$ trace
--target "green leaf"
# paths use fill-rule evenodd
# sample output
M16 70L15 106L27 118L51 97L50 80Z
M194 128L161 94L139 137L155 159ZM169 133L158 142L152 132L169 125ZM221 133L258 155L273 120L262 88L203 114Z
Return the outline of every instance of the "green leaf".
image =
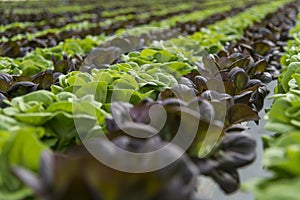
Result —
M135 79L131 76L127 74L123 74L121 78L120 76L120 79L115 80L112 84L112 88L117 89L131 89L135 90L139 88L139 86Z
M163 50L159 50L154 56L154 58L158 61L156 62L163 63L168 62L176 59L177 57L169 52L170 51Z
M75 95L79 98L83 97L87 95L94 95L94 97L96 101L104 103L106 99L107 95L107 86L108 86L107 82L102 82L102 81L100 82L90 82L85 84L81 87L75 92Z
M293 77L296 81L298 86L298 89L300 89L300 74L295 73L292 75L292 79Z
M0 169L1 173L0 180L0 198L9 200L24 199L27 197L32 195L32 190L30 190L21 183L11 172L11 167L16 166L20 166L37 172L39 168L40 164L40 159L42 151L46 150L49 148L41 142L38 138L41 134L41 129L31 128L24 128L13 131L13 133L5 132L7 133L1 132L1 141L3 141L2 136L6 135L6 141L0 145Z
M264 181L260 180L258 181L256 180L251 182L244 186L245 189L250 190L255 193L255 199L260 200L281 200L285 199L292 200L299 200L299 196L300 178L297 177L289 179L269 180Z
M292 75L296 70L296 69L300 67L300 62L295 62L293 63L292 63L288 66L287 71L283 74L282 79L282 83L281 81L282 86L286 93L287 92L289 91L289 87L288 83L292 77Z
M48 91L44 90L38 90L40 91L33 92L23 96L15 98L11 101L12 105L17 105L21 102L27 103L31 101L39 102L44 104L47 107L52 104L55 98L55 95L52 93Z
M73 109L73 106L71 102L68 102L65 101L61 102L56 102L50 105L46 110L46 112L53 113L57 111L64 111L70 113L72 113Z
M41 143L37 137L37 129L29 128L22 128L13 135L5 146L3 150L3 153L1 157L5 155L6 155L11 166L12 165L19 165L36 171L39 169L39 165L40 157L42 151L47 149L47 147Z
M53 114L48 112L45 112L41 113L19 113L14 116L16 119L24 123L36 126L39 126L44 124L48 121L53 117Z
M284 111L285 111L290 108L290 104L287 100L280 98L282 99L278 99L274 102L270 111L268 114L270 121L279 122L289 124L290 120L289 117L286 116Z

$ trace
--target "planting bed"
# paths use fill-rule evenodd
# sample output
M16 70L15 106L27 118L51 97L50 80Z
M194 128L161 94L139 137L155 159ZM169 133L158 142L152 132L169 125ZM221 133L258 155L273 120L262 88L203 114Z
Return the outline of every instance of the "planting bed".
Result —
M130 1L119 4L113 2L104 4L91 0L84 5L79 1L57 7L46 1L42 3L47 9L31 0L27 2L25 11L21 14L18 4L12 2L4 4L0 19L0 160L0 200L33 199L160 200L246 199L241 191L249 193L248 199L299 199L300 130L299 105L300 94L299 47L300 16L298 12L300 1L283 0L273 1L185 1L158 1L141 3ZM263 169L268 176L249 179L249 173L255 175Z

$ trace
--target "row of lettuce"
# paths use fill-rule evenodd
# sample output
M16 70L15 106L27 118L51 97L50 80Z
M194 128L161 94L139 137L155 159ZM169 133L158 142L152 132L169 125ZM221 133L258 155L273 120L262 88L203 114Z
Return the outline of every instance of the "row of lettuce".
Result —
M167 9L163 12L133 13L129 13L122 15L117 15L111 18L98 18L94 21L85 20L67 24L61 27L55 27L39 31L35 33L26 32L19 35L19 28L14 30L10 38L4 37L0 44L0 51L2 56L7 56L13 58L23 56L38 47L49 47L56 46L59 42L63 41L67 38L78 37L82 38L88 35L96 35L103 34L110 35L115 33L119 29L128 27L144 25L160 27L171 27L175 26L177 22L195 21L200 20L203 15L206 16L214 13L227 11L231 8L232 2L227 6L215 8L215 5L220 5L220 2L204 3L199 6L190 5L182 7L182 6L175 7L171 10ZM246 2L240 2L234 5L234 7L246 4Z
M4 13L7 14L11 13L16 14L31 15L29 14L41 13L46 11L53 14L58 14L68 12L83 13L95 9L95 5L100 5L99 8L102 8L105 13L107 11L104 11L111 8L113 12L116 9L128 9L128 6L115 2L106 2L101 4L101 2L97 2L94 0L89 0L83 4L81 1L74 2L76 1L67 2L69 3L63 5L61 1L53 2L46 1L41 4L37 2L33 1L29 1L24 3L20 9L20 4L16 3L13 7L14 2L3 2L2 4L5 9ZM133 1L126 2L133 7L140 8L145 6L155 6L148 2L142 2L144 3ZM160 4L171 4L170 2L166 1L160 1ZM178 0L172 1L172 4L182 3Z
M38 2L32 1L33 5L30 5L30 0L22 4L22 8L12 8L10 4L14 2L1 2L1 19L4 19L1 22L2 25L8 25L17 21L22 22L39 22L45 20L50 20L52 16L53 18L68 17L73 17L78 15L83 14L91 13L97 10L104 11L102 12L106 15L108 11L117 12L123 10L130 10L127 5L121 5L116 2L106 2L102 4L99 2L95 2L88 0L84 5L76 4L72 5L68 4L63 6L61 1L56 4L50 1L51 6L47 6L48 1L44 2L40 5ZM169 1L160 1L159 4L153 4L149 2L144 2L128 1L127 3L138 10L143 10L148 7L156 8L160 5L162 6L167 5L171 6ZM172 1L172 5L179 4L182 2L178 1ZM192 1L188 3L193 3Z
M37 27L49 24L66 22L70 23L70 18L75 21L80 20L90 20L96 17L96 16L105 17L111 17L119 15L123 15L127 13L144 13L146 14L151 11L151 12L158 13L162 14L167 12L169 10L163 9L168 6L164 4L151 4L150 6L139 8L138 11L136 7L117 8L113 10L103 10L99 9L99 13L98 10L94 8L93 12L84 13L84 12L75 16L69 17L66 21L65 17L52 18L50 19L37 22L18 22L12 23L5 25L1 25L0 27L0 31L3 32L10 29L16 28L23 29L31 26L36 27ZM199 4L195 3L185 4L187 3L177 3L179 4L174 4L173 7L172 11L178 11L181 9L186 9L190 8L194 6L199 6ZM206 2L204 2L203 5L210 5ZM214 4L214 1L213 3L211 2L210 4Z
M264 165L271 174L266 178L256 180L246 185L246 188L254 193L258 200L277 200L285 199L294 200L299 199L300 173L299 169L300 161L300 76L300 56L299 52L300 48L300 15L298 15L298 20L296 26L289 32L293 39L289 40L285 49L285 53L281 59L281 63L284 68L278 78L278 84L275 89L275 94L271 97L274 101L266 116L267 123L265 127L266 129L271 131L276 134L270 136L264 136L265 151L264 154Z
M115 132L118 127L112 126L118 117L111 113L112 102L128 102L134 105L121 103L115 104L116 108L121 108L119 116L125 116L122 112L131 109L138 114L147 110L149 104L159 104L166 107L171 117L167 127L178 123L175 116L179 106L186 106L186 115L191 115L196 103L201 105L199 110L204 109L208 116L203 116L197 121L205 126L213 119L213 130L219 130L223 135L219 140L220 146L208 155L206 162L212 161L219 163L217 168L211 166L207 172L218 182L224 191L231 192L237 189L239 180L236 176L236 169L247 164L253 160L254 145L252 140L246 135L226 134L225 130L230 128L233 124L249 120L258 120L257 113L249 106L249 102L243 103L244 96L238 94L245 92L249 95L250 91L244 91L243 87L250 87L256 91L248 77L244 71L227 65L226 72L229 80L227 87L234 88L239 92L229 95L222 96L223 102L216 102L212 105L207 99L213 99L216 94L211 91L205 93L203 82L212 79L211 83L217 81L209 75L201 78L199 71L204 71L201 67L197 69L197 63L202 63L208 72L215 73L210 69L217 65L210 59L202 60L201 53L204 48L210 52L215 52L221 49L226 42L240 38L245 28L262 19L267 15L275 11L288 1L278 1L267 4L256 6L236 16L219 22L204 29L188 38L175 38L163 43L159 42L152 44L152 48L144 48L141 52L135 51L122 56L123 62L112 65L106 69L92 69L90 73L75 71L66 73L55 77L54 72L45 69L53 69L53 65L43 66L36 71L41 73L36 83L28 82L25 76L14 76L7 74L1 74L1 90L6 92L1 92L0 129L0 167L1 171L0 184L0 197L7 199L21 199L32 194L32 190L22 184L10 171L11 166L21 166L29 170L37 172L40 168L40 159L42 151L49 150L63 152L73 145L82 143L80 139L97 137L103 133ZM204 167L205 163L199 158L209 151L213 145L209 144L203 149L201 148L206 130L198 129L199 136L188 150L188 155L192 157ZM38 62L34 59L51 59L53 50L40 49L37 53L47 52L47 56L31 54L32 62ZM225 104L229 106L223 115L214 115L217 106L219 110ZM97 44L95 40L90 39L93 43L87 48L84 42L77 44L85 47L84 54ZM164 130L162 134L167 141L174 136L172 131ZM153 103L145 101L139 104L144 98L158 99L162 101ZM229 147L241 144L242 147L225 149ZM60 48L55 56L62 57ZM49 84L49 79L55 79L55 84ZM69 50L71 55L78 52L76 50ZM147 123L147 117L142 119L141 123ZM177 95L177 100L168 98ZM218 85L211 85L217 91ZM225 152L229 153L224 157L220 156ZM84 132L79 138L78 131ZM71 40L75 45L79 40ZM228 169L228 165L223 166L229 163L232 168ZM224 117L223 125L219 123ZM241 155L237 158L230 155ZM226 140L230 145L222 143ZM50 91L42 90L49 87ZM199 97L193 98L194 93ZM242 142L237 144L235 139ZM18 64L13 65L20 69ZM247 145L247 151L243 148ZM38 77L33 75L32 79ZM240 83L242 79L244 86ZM133 129L140 127L129 127ZM9 94L9 98L4 96Z
M138 13L137 17L145 18L150 16L150 10L152 15L165 14L167 5L161 4L159 8L163 10L159 10L154 6L148 7L143 10L143 12L137 12L136 8L132 7L128 8L123 8L111 11L112 12L104 11L101 12L97 15L92 15L97 13L96 11L91 13L86 13L78 15L73 17L75 23L68 23L63 27L58 29L54 27L49 29L48 31L38 32L33 35L29 35L30 32L26 33L24 30L21 35L17 35L11 38L2 37L1 41L15 40L19 40L28 38L29 39L33 37L37 37L47 33L58 33L59 31L75 29L75 28L80 29L83 25L88 27L97 26L97 23L93 22L99 17L98 21L105 17L109 18L118 17L120 18L121 15L133 16L134 13ZM21 23L19 22L6 25L2 25L0 29L3 32L14 27L17 28L25 28L28 26L36 26L47 25L51 20L57 23L57 22L62 21L66 21L66 17L61 17L57 20L58 19L52 19L46 21L36 22L25 22ZM167 12L178 12L178 11L191 8L199 4L195 3L190 4L182 4L174 5L173 9ZM82 24L78 24L78 20L83 19ZM107 25L109 22L104 22L100 25ZM109 19L112 20L114 19Z
M16 61L11 63L19 63L20 66L27 61L23 62L23 60L36 60L34 61L41 60L36 64L38 68L42 64L49 66L49 62L45 62L46 60L51 61L50 57L44 54L50 54L54 53L54 55L61 55L61 52L64 51L69 55L74 56L75 51L79 55L84 55L94 47L100 44L100 42L104 40L103 36L98 36L94 37L88 36L83 40L75 39L68 39L61 43L57 46L53 48L49 49L41 49L37 48L37 50L32 52L28 55L23 58L17 59ZM203 13L199 11L199 12L192 13L187 15L183 15L184 17L178 18L181 16L172 17L168 19L163 20L160 22L156 22L155 25L157 27L161 27L166 25L171 26L175 24L176 20L183 21L186 21L182 19L187 19L192 20L199 19L199 20L207 16L219 11L219 12L228 10L230 9L229 5L224 8L215 9L208 10ZM13 60L3 57L2 56L2 61L1 68L6 69L6 70L10 69L7 62L11 62ZM114 23L117 23L118 20L109 19L109 26L114 27ZM46 59L39 59L39 55L45 58ZM13 44L7 46L2 48L8 48ZM34 67L34 64L30 63L30 65ZM21 63L17 61L20 59ZM193 16L191 17L188 16Z
M56 60L62 60L62 52L64 52L70 57L74 57L75 53L80 56L83 56L107 39L104 35L98 36L88 36L82 40L78 39L67 39L56 46L52 48L38 48L21 58L12 59L7 57L0 57L0 72L5 73L19 75L32 75L37 73L46 69L53 69L54 67L52 60L52 56L53 54ZM255 6L245 12L241 13L234 17L219 22L202 29L200 32L197 32L190 37L199 42L201 46L206 47L206 50L210 53L218 52L226 41L231 41L241 37L243 33L243 29L253 24L256 19L262 19L267 13L271 13L280 2L274 2L273 6L267 7L264 5ZM200 20L211 15L216 12L222 12L230 9L230 7L224 6L224 8L207 10L204 12L198 12L196 16L192 13L188 14L194 17L189 20L198 19ZM170 26L174 25L175 21L176 20L184 22L187 17L175 17L163 20L152 24L155 27L163 27L167 25ZM259 16L253 16L252 13L258 10L262 12L257 12ZM120 30L116 33L121 33L125 30Z

